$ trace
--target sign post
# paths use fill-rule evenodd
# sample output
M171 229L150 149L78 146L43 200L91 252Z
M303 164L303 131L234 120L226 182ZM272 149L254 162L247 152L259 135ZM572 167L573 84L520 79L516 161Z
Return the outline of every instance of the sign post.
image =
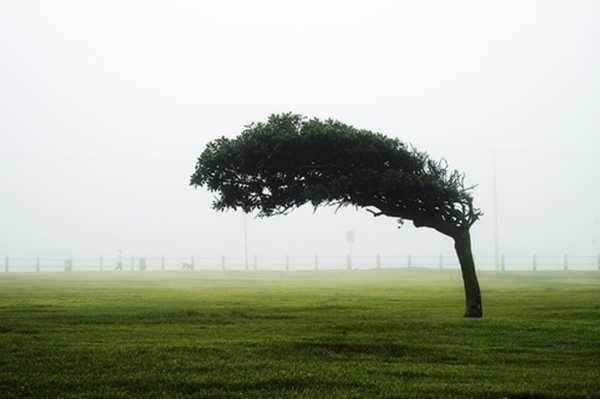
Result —
M348 270L352 270L352 256L353 244L355 243L356 239L356 235L354 230L350 230L346 232L346 242L348 243L349 247L349 251L347 257L347 268Z

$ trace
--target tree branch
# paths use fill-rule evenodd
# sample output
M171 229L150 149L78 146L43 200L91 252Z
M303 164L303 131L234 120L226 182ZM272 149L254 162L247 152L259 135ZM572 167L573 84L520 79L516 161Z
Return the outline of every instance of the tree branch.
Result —
M366 209L366 211L372 214L373 214L374 217L376 217L380 216L385 215L383 212L379 211L375 211L370 209Z

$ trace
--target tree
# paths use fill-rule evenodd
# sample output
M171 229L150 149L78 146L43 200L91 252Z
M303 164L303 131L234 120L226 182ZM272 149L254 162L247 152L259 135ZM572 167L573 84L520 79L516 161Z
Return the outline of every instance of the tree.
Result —
M400 226L408 219L417 227L429 227L453 239L463 275L466 302L465 317L483 317L481 296L471 249L470 229L483 213L473 206L472 187L465 187L463 174L449 168L445 160L437 161L398 140L332 120L307 119L300 115L288 113L269 116L268 122L254 123L247 126L240 135L232 139L221 137L209 143L199 158L190 185L206 187L217 194L212 207L218 210L241 209L246 212L258 211L258 216L265 217L286 213L309 202L315 207L329 205L362 207L376 216L384 215L397 218Z

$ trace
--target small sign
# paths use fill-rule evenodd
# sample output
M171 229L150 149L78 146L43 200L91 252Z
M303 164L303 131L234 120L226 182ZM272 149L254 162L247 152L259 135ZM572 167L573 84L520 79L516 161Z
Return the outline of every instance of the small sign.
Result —
M348 231L347 231L346 235L346 239L347 243L352 244L355 242L355 232L352 230Z

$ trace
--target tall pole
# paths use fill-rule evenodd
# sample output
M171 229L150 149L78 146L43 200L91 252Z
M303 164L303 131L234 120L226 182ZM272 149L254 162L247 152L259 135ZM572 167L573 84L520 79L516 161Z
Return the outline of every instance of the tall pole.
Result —
M355 231L353 230L348 230L346 234L346 239L349 246L349 249L347 257L347 269L350 270L352 269L352 259L353 245L355 241Z
M595 233L594 232L594 237L592 241L592 244L595 250L598 248L598 243L597 236L598 238L598 233L600 230L600 218L597 217L595 220L595 228L593 229ZM600 252L597 256L597 267L600 272Z
M247 215L248 214L244 213L243 227L244 237L244 258L245 270L249 270L248 263L248 244L247 223Z
M494 254L495 270L498 271L500 267L499 264L499 230L498 211L497 178L497 170L496 151L494 148L493 153L493 216L494 228L493 232L494 246Z

